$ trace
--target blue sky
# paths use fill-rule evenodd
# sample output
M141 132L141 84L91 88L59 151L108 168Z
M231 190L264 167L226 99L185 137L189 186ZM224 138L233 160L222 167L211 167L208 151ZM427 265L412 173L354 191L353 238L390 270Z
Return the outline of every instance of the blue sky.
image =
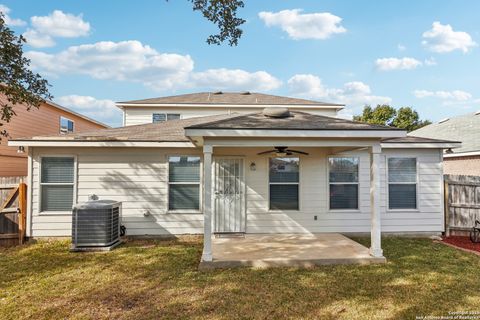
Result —
M397 1L245 1L245 8L238 13L248 22L242 27L244 34L237 47L207 45L205 39L217 29L193 10L188 0L162 1L45 1L25 0L20 1L2 1L0 9L7 14L10 26L18 34L24 34L29 43L24 49L34 68L50 81L55 99L59 103L114 126L121 125L121 113L113 106L113 102L190 92L219 90L230 91L246 90L309 98L324 101L348 104L343 116L347 117L360 112L364 104L389 103L396 107L411 106L418 110L422 118L435 120L480 109L479 75L480 67L480 42L479 1L418 1L408 3Z

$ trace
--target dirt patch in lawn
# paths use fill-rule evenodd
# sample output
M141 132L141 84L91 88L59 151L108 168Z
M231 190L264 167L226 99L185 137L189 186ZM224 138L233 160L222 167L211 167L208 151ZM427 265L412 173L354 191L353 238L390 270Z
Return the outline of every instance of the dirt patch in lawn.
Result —
M444 242L452 245L457 247L473 251L480 253L480 243L473 243L470 239L469 237L463 236L450 236L448 237L444 237L443 240Z

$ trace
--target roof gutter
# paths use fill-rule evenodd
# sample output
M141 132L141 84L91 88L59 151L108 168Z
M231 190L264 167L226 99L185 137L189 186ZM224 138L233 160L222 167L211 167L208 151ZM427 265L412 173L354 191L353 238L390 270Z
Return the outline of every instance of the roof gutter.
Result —
M182 141L178 142L160 141L112 141L104 140L106 141L72 140L12 140L8 141L8 146L25 147L145 147L145 148L149 147L178 148L191 148L196 146L191 142L186 142Z

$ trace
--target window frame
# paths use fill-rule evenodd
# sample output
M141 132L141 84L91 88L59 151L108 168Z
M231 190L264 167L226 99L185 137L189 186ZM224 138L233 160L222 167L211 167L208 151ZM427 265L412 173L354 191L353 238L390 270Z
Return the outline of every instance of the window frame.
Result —
M166 173L167 177L167 184L166 205L167 203L166 209L167 214L203 214L203 166L204 164L202 155L187 154L189 155L183 154L166 154L167 169ZM170 185L174 184L193 185L198 183L187 182L170 182L170 157L200 157L200 178L198 184L199 184L199 209L170 209Z
M387 208L386 206L387 212L420 212L419 205L419 196L418 198L419 192L419 169L418 171L419 166L418 157L405 155L399 156L394 155L390 155L386 157L386 166L385 164L386 172L386 185L387 191L386 196ZM416 199L415 208L390 208L390 192L389 169L389 158L411 159L415 159L416 169L415 177L416 179L415 183L409 182L396 182L391 184L414 184L417 186L415 187Z
M301 157L292 155L288 156L289 155L280 157L274 156L267 157L266 162L267 160L267 166L266 166L268 174L267 176L268 202L268 212L272 213L293 212L301 212L301 202L301 174L302 170L301 169ZM270 182L270 158L298 158L298 173L299 177L298 182ZM271 206L270 188L271 184L280 185L298 185L298 209L272 209Z
M176 113L158 112L153 112L151 118L152 122L150 123L161 123L169 121L171 121L172 120L168 120L168 116L171 115L177 115L180 117L177 119L172 119L175 120L182 119L182 115L180 113ZM156 115L157 113L158 115L163 114L165 116L165 120L163 121L154 122L154 115Z
M38 215L59 215L72 214L72 210L60 211L42 211L42 185L73 185L73 198L72 209L74 205L78 202L78 170L77 155L73 154L41 154L38 158L38 181L37 181L39 193L38 194ZM43 158L73 158L74 164L74 176L73 183L42 183L41 179L42 175L42 166Z
M74 133L75 131L75 121L68 118L64 116L60 115L59 118L59 132L61 135L65 135L70 133ZM65 132L62 131L62 119L64 119L68 121L67 124L67 131ZM68 122L71 122L72 124L72 131L69 131L68 128Z
M327 203L327 207L328 211L333 213L338 212L361 212L360 205L361 200L360 197L361 194L360 189L361 185L360 180L361 155L349 156L351 155L330 155L326 157L326 183ZM358 160L358 182L336 182L330 183L330 169L329 160L333 158L353 158ZM330 205L330 184L344 185L349 184L353 185L357 184L357 208L351 209L353 208L336 208L332 209Z

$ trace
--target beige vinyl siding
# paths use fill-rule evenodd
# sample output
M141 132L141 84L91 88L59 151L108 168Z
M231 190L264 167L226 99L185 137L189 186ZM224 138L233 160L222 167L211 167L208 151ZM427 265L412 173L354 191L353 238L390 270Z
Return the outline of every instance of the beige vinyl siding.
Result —
M109 199L122 201L122 220L127 229L128 235L156 235L179 234L194 234L203 232L203 214L195 214L167 213L168 185L168 155L185 154L197 155L201 153L195 149L163 149L103 148L34 148L33 167L32 227L33 236L69 236L71 232L71 214L52 214L39 212L39 162L42 155L59 155L64 154L77 156L77 202L83 202L87 200L89 194L96 194L101 199ZM146 209L152 214L146 218L143 214Z
M33 236L70 236L71 214L49 215L39 213L39 191L38 187L39 161L41 155L57 155L61 154L76 155L78 164L77 189L77 202L86 201L89 194L95 193L102 199L115 199L123 202L123 221L129 235L158 235L203 233L203 214L167 213L168 187L168 155L201 155L201 149L108 148L33 148L33 192L32 201L33 209L32 224ZM247 233L370 232L370 154L366 151L352 151L341 154L359 158L359 210L329 210L328 199L327 159L332 153L331 148L295 148L311 153L307 156L299 155L300 160L299 211L269 211L268 156L256 154L268 148L214 148L214 156L242 156L245 160ZM382 232L443 232L442 182L441 154L439 150L384 149L381 159L381 184ZM412 156L417 158L418 188L418 210L388 210L388 200L386 156ZM148 209L152 215L144 218L143 211ZM250 165L254 161L257 170L251 172Z
M180 114L182 119L203 116L209 116L223 114L228 114L236 112L245 114L250 113L261 112L264 107L252 108L243 108L239 107L235 108L229 107L220 107L217 106L213 107L191 107L187 108L177 107L166 108L158 107L124 107L124 117L126 126L143 124L148 123L152 123L152 117L153 113L162 113L166 114L171 113ZM302 108L298 107L290 107L290 111L301 111L313 114L335 117L336 115L336 110L332 108L315 109L311 107L306 107Z

